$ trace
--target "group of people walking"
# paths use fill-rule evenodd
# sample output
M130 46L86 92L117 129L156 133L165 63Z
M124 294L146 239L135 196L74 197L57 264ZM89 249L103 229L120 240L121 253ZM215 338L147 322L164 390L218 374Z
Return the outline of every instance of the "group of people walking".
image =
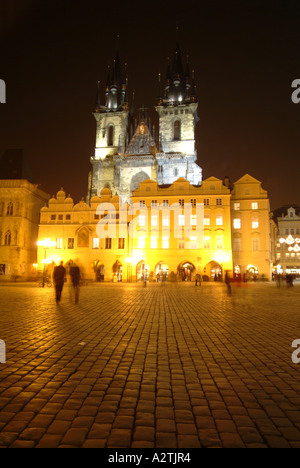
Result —
M63 265L62 260L59 265L54 268L53 275L53 280L55 288L56 303L59 304L61 300L62 291L66 280L66 269ZM77 265L73 265L69 267L69 272L74 290L75 298L75 303L77 304L79 299L80 277L80 270Z

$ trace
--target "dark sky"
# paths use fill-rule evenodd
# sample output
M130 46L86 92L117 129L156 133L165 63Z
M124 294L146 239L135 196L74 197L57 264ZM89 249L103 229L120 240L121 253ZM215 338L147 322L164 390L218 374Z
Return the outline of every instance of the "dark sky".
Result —
M247 172L262 181L270 196L272 209L285 204L300 203L299 177L300 133L300 104L294 104L291 99L293 79L300 79L300 2L285 0L268 1L242 0L231 2L208 0L157 1L129 2L94 0L77 1L71 0L7 0L0 5L0 78L7 82L7 104L0 104L0 155L8 148L23 147L32 168L35 182L52 195L62 187L77 201L87 193L87 179L90 168L89 158L94 153L95 135L95 121L92 115L96 94L97 79L101 80L103 92L107 75L107 66L111 64L116 52L116 35L120 35L119 47L121 59L128 62L129 92L136 91L136 106L155 107L157 94L157 76L160 71L164 79L168 56L173 57L176 39L176 24L180 28L178 34L182 55L189 53L191 68L195 69L200 121L196 132L198 163L203 169L204 178L211 176L222 178L227 175L234 181Z

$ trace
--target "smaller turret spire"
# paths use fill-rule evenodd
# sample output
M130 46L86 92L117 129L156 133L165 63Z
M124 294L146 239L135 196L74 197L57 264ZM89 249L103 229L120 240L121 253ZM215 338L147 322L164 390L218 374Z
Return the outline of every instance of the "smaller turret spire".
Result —
M100 98L100 82L98 79L97 86L97 93L96 98L95 111L96 113L100 111L100 105L101 107Z
M162 99L161 84L161 75L159 72L158 77L158 105L161 105L162 103Z

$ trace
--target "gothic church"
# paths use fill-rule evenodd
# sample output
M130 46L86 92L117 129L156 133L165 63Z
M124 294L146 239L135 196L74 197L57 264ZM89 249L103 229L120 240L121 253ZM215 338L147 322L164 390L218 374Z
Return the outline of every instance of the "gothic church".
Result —
M197 110L198 105L195 88L194 73L190 74L188 60L184 68L179 46L177 42L172 68L168 65L164 89L161 89L161 79L159 74L159 94L155 108L158 114L159 128L157 132L144 111L141 112L137 120L134 115L134 100L129 108L128 95L128 80L126 69L122 69L118 50L112 68L108 75L105 93L105 105L101 105L99 82L96 106L93 113L96 120L96 142L95 153L91 158L92 170L89 176L88 202L93 195L100 194L103 188L108 188L115 194L119 195L123 201L129 201L133 191L138 188L140 183L148 178L162 185L171 184L181 176L194 185L202 185L202 169L196 164L197 156L195 146L195 127L198 121Z

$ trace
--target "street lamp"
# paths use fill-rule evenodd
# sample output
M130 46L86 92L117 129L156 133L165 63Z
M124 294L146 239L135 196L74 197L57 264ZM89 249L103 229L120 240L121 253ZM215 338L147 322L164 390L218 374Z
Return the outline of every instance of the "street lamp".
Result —
M44 259L42 263L44 264L43 277L42 287L46 286L45 285L45 271L47 262L46 255L47 249L48 249L55 246L56 244L56 242L55 241L51 241L51 239L47 238L42 241L38 241L37 244L39 246L43 247L45 252L44 255Z

